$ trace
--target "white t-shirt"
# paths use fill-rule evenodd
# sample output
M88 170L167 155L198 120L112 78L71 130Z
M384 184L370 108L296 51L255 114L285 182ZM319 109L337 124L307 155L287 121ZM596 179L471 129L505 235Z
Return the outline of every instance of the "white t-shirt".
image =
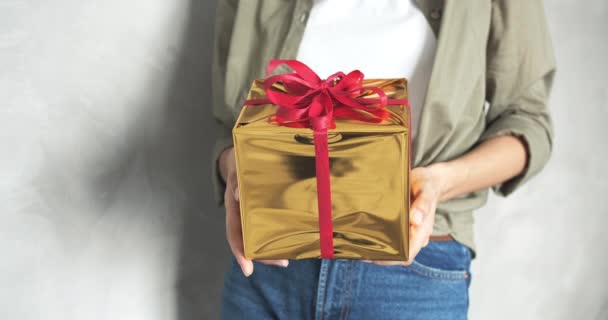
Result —
M412 115L412 139L415 139L421 110L426 94L436 48L436 38L425 17L412 0L314 0L314 5L311 11L296 58L311 67L320 77L325 78L338 71L348 72L357 69L364 73L365 78L407 78Z

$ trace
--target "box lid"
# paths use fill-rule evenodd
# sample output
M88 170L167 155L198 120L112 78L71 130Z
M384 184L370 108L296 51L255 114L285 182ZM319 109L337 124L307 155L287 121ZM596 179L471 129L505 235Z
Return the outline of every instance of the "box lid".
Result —
M405 105L388 105L384 108L390 113L390 117L378 123L371 123L349 119L333 119L336 125L336 129L329 129L327 132L408 132L410 112L409 107ZM278 106L273 104L265 104L261 105L249 105L243 106L238 117L235 125L232 131L247 131L251 130L267 132L267 131L280 132L310 132L311 128L296 128L279 125L269 121L270 117L276 113ZM408 97L407 88L407 80L404 78L397 78L393 79L364 79L364 86L370 86L377 87L383 90L389 99L405 99ZM259 79L254 81L248 95L247 99L261 99L266 98L265 89L263 85L263 80ZM372 97L377 97L377 94L370 91L367 96ZM276 86L277 89L284 90L280 86Z

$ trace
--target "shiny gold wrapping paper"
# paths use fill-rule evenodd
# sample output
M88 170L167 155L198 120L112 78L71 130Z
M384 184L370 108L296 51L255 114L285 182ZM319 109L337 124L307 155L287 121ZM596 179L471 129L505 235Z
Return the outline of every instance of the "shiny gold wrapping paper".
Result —
M384 260L407 260L409 232L409 158L410 147L408 109L402 105L388 105L391 117L380 123L370 123L346 119L335 119L336 128L328 130L328 139L330 163L334 253L334 258ZM299 259L320 257L317 197L316 191L315 158L312 129L286 127L267 121L279 108L274 104L243 106L233 130L245 257L252 259ZM389 98L398 99L407 98L407 81L403 79L367 79L363 86L375 86L383 89ZM255 80L249 93L248 99L266 98L262 80Z

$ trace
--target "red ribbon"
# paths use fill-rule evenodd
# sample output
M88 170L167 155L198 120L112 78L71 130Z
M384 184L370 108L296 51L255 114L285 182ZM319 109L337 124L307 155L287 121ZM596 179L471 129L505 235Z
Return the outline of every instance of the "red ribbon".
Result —
M383 90L377 87L363 86L364 75L361 71L356 70L349 73L337 72L326 79L322 79L306 65L296 60L271 60L266 71L266 75L270 74L275 68L282 64L289 66L294 72L286 74L275 75L267 78L264 82L267 99L251 99L246 101L244 105L258 105L271 103L279 106L276 113L270 120L284 126L312 128L314 133L315 157L321 257L330 259L334 257L333 243L333 233L327 129L335 129L334 118L345 118L374 123L378 123L390 117L390 113L385 109L386 105L409 105L407 99L388 99ZM282 84L285 91L275 89L274 84ZM377 94L378 98L364 97L371 92Z

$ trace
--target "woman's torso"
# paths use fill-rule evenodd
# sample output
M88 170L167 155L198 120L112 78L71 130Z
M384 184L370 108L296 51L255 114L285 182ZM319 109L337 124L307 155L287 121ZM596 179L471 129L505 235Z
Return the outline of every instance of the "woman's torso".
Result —
M537 29L500 34L510 44L518 43L514 39L537 39L543 43L535 47L535 52L527 57L527 70L518 66L521 53L498 42L500 38L492 39L491 28L505 29L501 19L514 20L509 14L526 15L524 22L530 24L543 17L542 7L535 1L518 2L509 8L504 0L499 2L487 0L448 2L425 0L416 0L438 40L426 96L419 118L419 129L412 148L412 167L423 166L459 157L476 145L488 127L486 101L490 84L494 94L500 94L503 103L508 103L513 94L522 92L523 87L552 69L554 62L543 21L538 21ZM248 0L238 2L227 56L224 85L221 93L226 106L234 119L238 114L253 80L264 76L265 69L270 59L296 59L313 5L312 0ZM450 234L459 241L474 249L472 211L482 206L487 200L488 188L438 204L433 235ZM547 158L546 142L540 141L530 146L539 157L533 159L535 164L533 172L537 171L536 164L541 163ZM539 139L549 125L547 119L534 115L541 126L531 129L532 138ZM502 74L500 89L493 83L488 70L494 74ZM545 96L537 95L537 101L530 101L532 107L542 107ZM512 118L513 125L526 126L528 119ZM406 37L396 35L394 41L402 44L407 42ZM285 67L278 67L274 73L285 73L291 71ZM353 46L369 47L371 43L361 41Z

